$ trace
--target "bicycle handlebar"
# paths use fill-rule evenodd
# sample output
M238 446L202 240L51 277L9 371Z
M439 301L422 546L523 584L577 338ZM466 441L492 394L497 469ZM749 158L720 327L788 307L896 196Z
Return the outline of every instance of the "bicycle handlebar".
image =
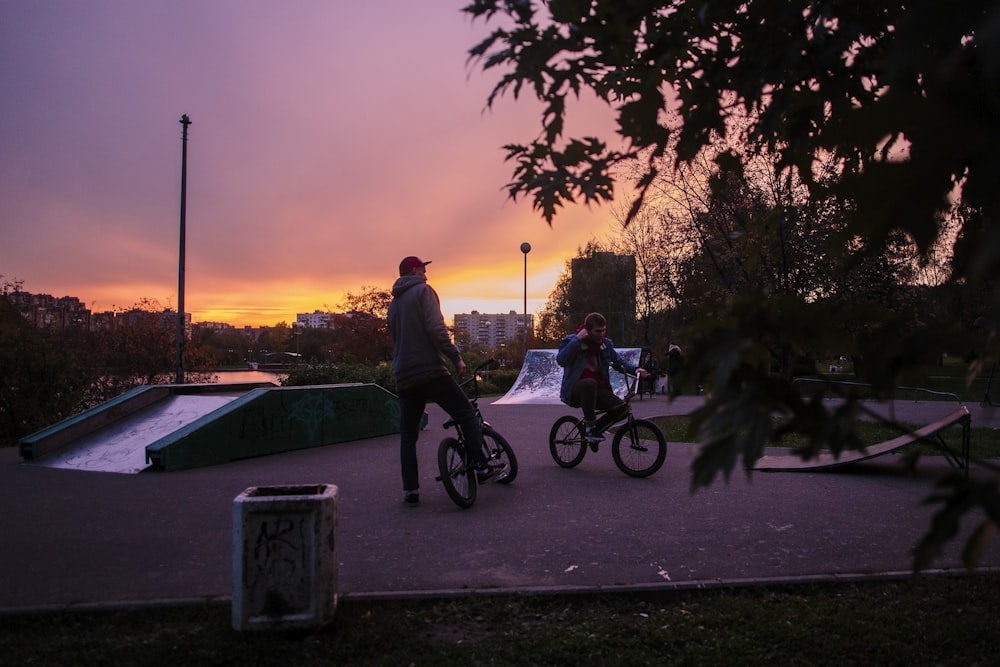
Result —
M635 395L639 387L639 379L638 373L628 373L624 371L618 371L626 378L626 391L629 397ZM647 371L647 377L650 375Z
M460 386L464 388L471 383L474 387L474 393L477 398L478 396L478 383L477 376L480 371L491 369L497 362L496 358L491 358L476 367L469 373L469 377L460 383Z

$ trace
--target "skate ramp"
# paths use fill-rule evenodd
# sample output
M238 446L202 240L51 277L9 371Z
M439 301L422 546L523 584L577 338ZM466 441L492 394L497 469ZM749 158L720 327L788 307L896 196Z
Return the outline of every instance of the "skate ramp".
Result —
M836 456L830 452L821 452L817 457L805 460L795 455L767 455L758 460L752 469L771 472L815 471L849 465L893 453L920 442L928 442L937 446L953 468L968 470L971 418L970 412L966 406L962 406L953 412L913 432L868 447L863 450L845 451ZM957 453L946 445L940 435L943 430L955 426L962 427L961 451Z
M492 404L561 404L559 396L563 370L556 361L557 349L539 349L528 351L520 372L510 390L501 398ZM641 348L617 348L619 356L634 366L639 363ZM623 375L612 370L611 374L612 388L617 395L624 397L626 392L625 379Z
M20 440L20 453L26 463L51 467L117 473L136 473L148 470L173 471L311 447L398 433L398 398L383 388L369 384L347 384L294 387L281 387L268 383L241 384L163 385L142 387Z
M207 395L168 395L160 400L82 437L39 459L33 454L27 457L37 464L57 468L124 473L137 473L149 467L145 448L165 436L238 398L240 393L222 393Z

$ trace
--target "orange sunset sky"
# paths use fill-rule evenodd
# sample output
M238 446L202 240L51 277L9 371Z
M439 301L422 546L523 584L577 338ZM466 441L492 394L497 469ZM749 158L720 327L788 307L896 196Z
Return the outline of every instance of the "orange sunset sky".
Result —
M271 325L317 309L336 309L346 292L366 286L390 288L402 256L413 254L432 261L428 278L440 294L447 321L455 312L522 312L525 264L519 245L528 240L528 311L535 312L545 302L566 262L589 238L609 235L612 209L575 206L561 212L551 229L526 201L510 202L502 186L512 177L501 146L533 139L540 129L538 103L506 97L491 111L484 106L497 76L467 62L467 51L492 28L459 12L467 0L370 0L362 3L333 0L33 0L0 4L0 216L0 277L22 281L24 291L77 296L95 311L129 307L146 298L177 307L182 114L189 115L185 308L195 322L221 320L237 325ZM574 134L596 134L613 141L611 112L590 103L569 127Z

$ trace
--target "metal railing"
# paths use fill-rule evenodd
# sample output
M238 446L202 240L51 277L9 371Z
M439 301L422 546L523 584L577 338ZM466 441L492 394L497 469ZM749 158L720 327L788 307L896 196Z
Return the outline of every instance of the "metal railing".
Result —
M918 402L918 394L926 394L947 397L954 400L956 403L963 404L962 400L956 393L940 391L917 387L900 386L895 388L897 392L914 392L913 402ZM837 385L863 387L871 388L871 384L846 381L832 380L817 378L798 377L793 379L792 383L805 382L820 383L827 386Z

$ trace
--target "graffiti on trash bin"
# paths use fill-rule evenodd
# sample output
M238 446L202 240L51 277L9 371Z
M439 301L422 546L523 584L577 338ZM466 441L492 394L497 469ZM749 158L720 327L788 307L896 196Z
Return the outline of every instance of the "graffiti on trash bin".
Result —
M310 578L304 546L309 533L307 517L271 516L262 515L257 517L259 522L255 529L256 535L253 541L252 562L247 564L248 586L263 612L270 613L298 610L308 605L310 597L307 589ZM283 610L273 609L280 599Z

